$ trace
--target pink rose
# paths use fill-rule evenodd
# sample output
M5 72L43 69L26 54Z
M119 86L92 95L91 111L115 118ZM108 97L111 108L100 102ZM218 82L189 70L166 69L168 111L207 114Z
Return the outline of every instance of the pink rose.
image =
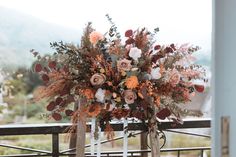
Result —
M90 42L95 45L98 41L103 39L103 35L101 33L94 31L90 33L89 38Z
M135 99L137 99L137 97L136 93L135 93L131 90L125 90L124 93L124 97L125 101L127 104L131 104L134 103Z
M90 79L91 84L95 86L101 85L105 82L106 78L106 76L102 74L97 73L93 75Z
M119 71L124 70L122 71L127 71L131 70L132 66L131 63L131 61L126 59L122 59L122 60L117 61L117 67Z

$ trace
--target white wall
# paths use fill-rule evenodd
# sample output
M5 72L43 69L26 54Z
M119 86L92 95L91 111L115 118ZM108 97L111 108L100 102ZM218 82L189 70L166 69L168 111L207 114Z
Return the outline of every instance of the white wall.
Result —
M215 111L212 117L213 117L213 157L221 157L221 151L220 120L221 116L230 116L231 121L230 128L230 157L236 157L236 0L213 0L213 54L214 66L213 70L215 83L213 88L214 94L214 98L213 105L215 105Z

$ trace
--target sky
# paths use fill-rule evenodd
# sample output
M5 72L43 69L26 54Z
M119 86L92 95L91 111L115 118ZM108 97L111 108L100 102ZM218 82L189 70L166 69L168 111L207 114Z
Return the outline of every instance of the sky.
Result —
M210 55L209 51L211 46L211 38L212 0L116 0L118 1L110 0L0 0L0 6L14 9L36 17L48 22L75 29L82 30L87 22L92 22L95 29L101 32L106 32L110 26L105 16L108 13L116 24L119 32L123 32L128 29L135 29L145 27L149 28L151 30L159 26L160 30L157 37L157 41L161 43L191 43L195 45L198 45L208 52L202 55Z

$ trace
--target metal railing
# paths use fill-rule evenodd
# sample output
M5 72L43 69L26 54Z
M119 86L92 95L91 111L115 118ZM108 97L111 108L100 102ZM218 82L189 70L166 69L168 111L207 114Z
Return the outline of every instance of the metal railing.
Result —
M0 147L6 147L4 148L23 150L32 152L29 154L0 155L0 157L27 157L46 156L50 156L54 157L74 155L75 153L75 149L61 150L59 148L59 135L64 134L66 129L72 125L68 123L58 123L56 124L33 124L11 125L4 125L0 126L0 136L24 135L40 135L44 134L51 135L52 141L51 151L35 149L5 144L0 143ZM182 125L181 124L173 125L173 122L169 121L163 121L159 124L158 128L161 130L174 133L186 134L188 135L199 136L207 138L210 138L210 136L201 134L192 133L176 130L177 129L203 128L210 128L210 119L194 119L196 120L186 119ZM212 149L209 147L189 147L187 148L162 148L160 152L177 152L176 157L180 157L182 151L183 152L194 151L198 151L201 157L203 157L204 151ZM132 135L139 135L137 134L143 135L143 130L148 129L141 123L135 122L137 123L128 123L128 131L141 131ZM149 148L144 150L130 150L127 155L135 157L140 156L144 157L150 152ZM114 156L122 156L123 151L110 151L106 152L101 152L101 156L107 156L105 157ZM112 123L112 128L116 131L123 131L123 123ZM89 122L87 125L87 131L91 130L91 125ZM84 155L87 157L92 157L92 155L88 152ZM105 143L110 142L109 139L101 142L102 144ZM118 140L124 137L117 137L112 140ZM142 149L148 147L144 146L141 146ZM104 132L104 127L100 129ZM84 147L88 147L91 145L87 145ZM140 143L144 144L146 141ZM142 141L142 136L141 138Z

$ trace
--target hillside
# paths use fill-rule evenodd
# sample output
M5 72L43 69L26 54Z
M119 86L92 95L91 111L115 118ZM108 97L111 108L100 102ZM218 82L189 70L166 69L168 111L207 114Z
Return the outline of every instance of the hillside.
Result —
M34 17L8 8L0 7L0 67L5 66L12 67L22 65L22 66L29 65L33 59L32 55L29 52L30 49L35 49L40 52L45 53L51 52L49 43L55 41L60 41L62 40L66 42L74 42L74 43L78 42L81 34L78 30L74 30L69 28L62 27L54 24L48 23Z

